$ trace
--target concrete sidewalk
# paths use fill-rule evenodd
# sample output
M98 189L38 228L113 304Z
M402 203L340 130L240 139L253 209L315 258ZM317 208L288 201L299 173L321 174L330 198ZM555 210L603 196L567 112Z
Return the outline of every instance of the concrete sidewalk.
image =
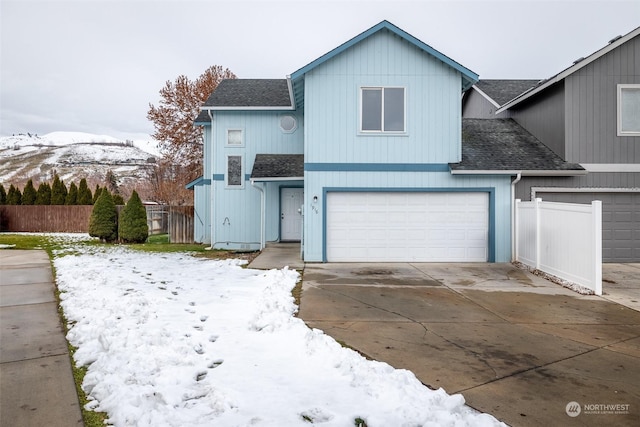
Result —
M306 264L299 316L310 326L321 330L376 360L387 362L394 367L411 370L423 383L433 388L441 387L450 394L462 393L470 407L490 414L512 426L603 425L640 426L640 312L596 296L583 296L508 264L354 264ZM583 413L573 418L567 412L567 406L577 401ZM620 413L607 413L606 405L614 405Z
M0 250L0 425L16 427L51 426L83 426L83 421L73 378L67 344L57 309L50 263L47 254L40 250L12 250Z

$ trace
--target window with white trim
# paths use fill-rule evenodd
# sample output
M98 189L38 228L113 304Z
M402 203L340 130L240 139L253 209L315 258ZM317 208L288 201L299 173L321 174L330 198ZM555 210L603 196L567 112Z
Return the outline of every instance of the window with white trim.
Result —
M360 95L360 131L366 133L401 133L405 132L405 89L402 87L362 87Z
M244 188L243 169L243 160L241 155L227 155L227 167L226 172L225 183L227 188Z
M242 146L243 144L243 133L242 129L227 129L227 136L226 145L233 146Z
M618 136L640 136L640 84L618 84L617 115L617 131Z

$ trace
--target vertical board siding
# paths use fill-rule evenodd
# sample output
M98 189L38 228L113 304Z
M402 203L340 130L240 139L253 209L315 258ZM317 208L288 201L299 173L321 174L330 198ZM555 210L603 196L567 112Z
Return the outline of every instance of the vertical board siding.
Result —
M542 142L553 151L560 156L565 158L565 118L564 83L561 82L546 90L545 96L536 96L511 109L513 119Z
M597 163L640 163L640 137L617 137L617 84L640 84L640 68L635 65L640 54L640 37L636 37L582 68L566 78L565 86L566 90L566 127L567 161L572 162Z
M246 177L251 174L256 154L302 154L304 149L303 140L305 129L302 112L292 111L217 111L215 115L211 142L214 146L212 162L212 189L214 193L215 201L211 215L211 239L213 247L224 249L259 249L261 238L261 198L260 191L252 186ZM227 155L241 155L243 164L243 178L244 189L226 188L225 181L215 180L216 176L225 177ZM226 147L226 129L243 129L243 145L239 147ZM279 120L282 115L292 115L296 117L297 127L293 133L284 133L279 126ZM267 209L271 215L274 208L270 198L278 194L268 187ZM273 230L273 220L270 221L268 230ZM273 235L269 233L268 238Z
M194 187L194 225L193 236L194 242L207 244L211 243L210 225L211 190L211 186L205 184L203 185L198 185Z
M337 162L342 163L444 163L459 161L461 146L460 126L461 116L461 74L445 64L398 37L386 31L381 31L309 72L305 78L305 120L306 126L305 161L313 163ZM399 86L405 88L405 103L406 135L359 135L359 104L360 90L362 86Z

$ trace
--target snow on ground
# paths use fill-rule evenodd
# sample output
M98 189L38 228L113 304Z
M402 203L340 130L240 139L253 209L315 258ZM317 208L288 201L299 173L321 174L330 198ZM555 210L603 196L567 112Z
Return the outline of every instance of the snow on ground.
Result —
M395 369L384 363L366 360L354 351L344 348L319 330L311 330L293 314L297 311L290 291L300 276L289 269L264 271L241 268L240 261L199 259L186 254L155 254L135 252L124 247L81 246L72 243L70 249L58 253L54 262L64 313L71 326L67 338L78 349L74 356L77 364L89 366L83 386L89 397L91 409L107 412L111 423L117 426L151 425L156 426L307 426L311 423L326 426L353 426L356 418L362 418L370 426L484 426L503 425L490 415L481 414L466 406L461 395L448 395L441 389L431 390L421 384L410 371Z

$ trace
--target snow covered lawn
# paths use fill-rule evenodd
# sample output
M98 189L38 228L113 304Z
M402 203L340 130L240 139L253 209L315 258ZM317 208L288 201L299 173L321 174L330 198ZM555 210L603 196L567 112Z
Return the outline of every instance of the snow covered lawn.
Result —
M294 315L297 310L290 292L299 278L295 271L285 270L260 271L242 268L238 260L216 261L196 258L186 254L155 254L136 252L123 247L93 247L84 245L76 251L61 251L54 260L64 312L71 326L67 339L78 349L74 356L77 364L89 366L83 386L91 401L90 408L107 412L111 423L117 426L310 426L352 426L357 418L365 419L367 426L491 426L501 424L494 418L465 406L462 395L447 395L442 389L434 391L422 385L410 371L395 369L384 363L366 360L358 354L341 346L321 331L310 329Z

